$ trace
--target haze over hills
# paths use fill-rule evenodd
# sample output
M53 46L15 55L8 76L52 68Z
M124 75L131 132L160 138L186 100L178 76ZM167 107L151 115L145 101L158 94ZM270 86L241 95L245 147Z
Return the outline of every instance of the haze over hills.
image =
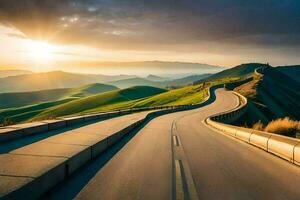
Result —
M140 61L138 62L100 62L82 63L82 67L86 68L101 74L121 74L119 73L133 74L144 77L150 74L149 73L165 77L167 75L173 78L179 78L180 74L184 74L184 76L195 74L211 73L215 73L225 69L222 67L211 65L198 63L180 62L155 61ZM75 62L73 66L77 66Z
M124 88L139 85L145 85L159 87L168 87L174 83L175 86L182 86L191 82L189 81L179 81L171 83L167 83L166 81L171 81L176 78L174 77L186 78L182 76L191 76L219 72L225 68L204 64L195 63L173 62L151 61L147 61L143 62L106 62L98 63L100 67L97 64L97 69L103 69L103 72L108 72L111 74L118 74L116 75L88 74L83 74L58 71L54 71L38 73L21 74L26 72L24 70L20 75L5 77L0 78L0 93L34 91L52 89L77 87L82 85L94 83L101 83L116 82L115 85ZM146 73L149 77L143 78L137 77L137 75L145 75ZM164 84L158 85L152 82L165 82ZM123 73L130 74L135 74L133 75L118 75ZM131 79L133 80L120 81L125 79ZM149 75L149 70L153 73ZM97 72L96 68L93 72Z
M4 78L0 78L0 93L15 92L37 91L42 90L64 88L71 88L93 83L103 83L114 80L118 80L135 77L134 76L124 75L115 76L99 75L81 74L77 74L59 71L54 71L52 72L38 73L8 77Z
M0 70L0 78L2 78L12 76L22 75L29 74L33 73L33 72L26 70Z
M0 93L7 93L24 92L46 90L67 88L71 88L94 83L105 83L113 85L120 88L123 88L135 86L149 86L166 88L167 87L175 87L184 86L192 83L196 80L200 80L209 76L208 74L193 75L178 79L174 79L162 77L154 75L150 75L146 78L143 78L132 75L117 75L113 76L105 75L83 74L78 74L66 72L58 71L51 71L53 72L37 73L0 78Z
M150 80L147 78L142 78L138 77L134 78L120 80L116 81L109 82L107 83L116 86L120 88L124 88L136 86L149 86L165 88L171 88L182 87L191 84L193 84L193 82L204 79L208 77L210 77L211 74L202 74L200 75L193 75L182 78L170 80L162 81L156 81Z
M151 74L149 74L146 78L147 80L161 82L162 81L166 81L170 79L170 78L159 76Z
M56 101L61 99L70 98L76 98L83 97L95 94L101 93L118 89L117 87L110 85L96 83L73 88L66 88L58 89L44 90L31 92L9 93L0 93L0 109L13 107L17 107L24 106L32 104L36 104L44 102Z

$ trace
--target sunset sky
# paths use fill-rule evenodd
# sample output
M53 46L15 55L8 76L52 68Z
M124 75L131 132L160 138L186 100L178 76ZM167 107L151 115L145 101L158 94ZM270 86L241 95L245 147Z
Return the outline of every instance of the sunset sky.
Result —
M229 67L248 62L268 62L274 65L300 64L300 0L294 0L21 0L0 0L0 69L25 69L37 71L42 71L62 69L66 70L77 63L79 67L84 67L84 62L96 67L101 62L141 61L152 60L196 62Z

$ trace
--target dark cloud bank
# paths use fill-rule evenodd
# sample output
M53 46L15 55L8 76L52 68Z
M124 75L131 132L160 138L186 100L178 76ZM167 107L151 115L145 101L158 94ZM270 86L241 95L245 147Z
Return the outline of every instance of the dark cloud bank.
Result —
M294 0L21 0L0 0L0 19L2 23L16 27L29 37L38 38L51 38L57 42L78 43L88 44L106 48L143 49L160 49L169 48L175 45L204 45L211 42L250 46L261 46L265 48L278 47L297 48L300 43L300 0Z

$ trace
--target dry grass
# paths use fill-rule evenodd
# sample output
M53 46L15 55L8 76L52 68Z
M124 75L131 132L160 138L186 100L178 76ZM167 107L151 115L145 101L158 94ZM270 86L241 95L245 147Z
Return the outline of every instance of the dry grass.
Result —
M252 128L256 130L263 131L264 130L264 126L261 122L260 120L259 122L255 123Z
M256 122L258 123L254 124L252 128L258 130L260 130L272 133L288 136L293 137L299 137L300 133L300 121L296 121L292 120L287 117L283 118L282 118L271 121L265 128L261 122Z
M287 117L285 117L285 118L272 121L266 126L264 130L268 132L284 135L289 136L295 137L298 132L299 134L300 130L300 121L296 121L292 120Z

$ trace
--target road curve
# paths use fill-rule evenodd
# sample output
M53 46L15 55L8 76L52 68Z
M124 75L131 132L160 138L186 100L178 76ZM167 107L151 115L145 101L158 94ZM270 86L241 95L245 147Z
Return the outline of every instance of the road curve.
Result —
M77 196L76 199L103 199L108 200L161 199L238 199L299 199L300 193L299 187L300 183L300 168L250 145L221 134L205 126L202 122L206 117L219 112L229 110L237 106L238 102L237 97L231 92L219 88L216 92L216 101L208 106L194 110L175 113L159 117L151 121L110 160L90 181Z

